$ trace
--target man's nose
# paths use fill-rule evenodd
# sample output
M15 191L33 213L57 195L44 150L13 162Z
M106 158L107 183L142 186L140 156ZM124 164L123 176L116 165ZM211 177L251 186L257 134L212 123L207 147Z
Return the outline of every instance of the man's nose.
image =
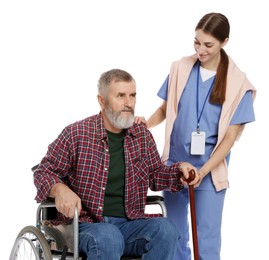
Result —
M124 105L130 107L131 105L131 101L130 97L125 97L124 101Z

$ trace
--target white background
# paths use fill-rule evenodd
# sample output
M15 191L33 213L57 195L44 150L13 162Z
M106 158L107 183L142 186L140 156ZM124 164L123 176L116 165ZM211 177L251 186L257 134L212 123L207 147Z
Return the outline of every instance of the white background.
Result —
M1 213L0 218L1 228L1 259L7 259L16 235L23 226L35 224L35 188L33 184L31 167L39 162L46 152L48 144L53 141L67 124L100 112L96 97L96 83L101 73L112 68L119 68L129 71L137 81L137 101L136 114L148 117L161 103L156 93L167 75L172 61L193 53L194 29L198 21L205 13L213 11L224 13L229 19L231 26L230 40L225 49L243 71L247 72L248 77L258 90L258 94L255 104L256 122L248 125L240 141L233 148L230 166L230 188L227 193L223 224L222 260L247 259L266 259L268 251L268 219L267 186L269 181L266 162L268 161L268 42L268 10L265 6L266 1L239 1L205 0L201 1L145 0L51 1L13 1L0 2L0 102L1 124L0 133L1 157ZM161 154L163 145L164 124L152 130Z

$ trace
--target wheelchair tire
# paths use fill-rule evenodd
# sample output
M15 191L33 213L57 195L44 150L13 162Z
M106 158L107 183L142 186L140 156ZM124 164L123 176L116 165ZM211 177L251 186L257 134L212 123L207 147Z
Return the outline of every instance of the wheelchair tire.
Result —
M18 234L11 252L9 260L51 260L52 258L51 251L48 243L45 237L41 231L37 228L34 226L26 226Z

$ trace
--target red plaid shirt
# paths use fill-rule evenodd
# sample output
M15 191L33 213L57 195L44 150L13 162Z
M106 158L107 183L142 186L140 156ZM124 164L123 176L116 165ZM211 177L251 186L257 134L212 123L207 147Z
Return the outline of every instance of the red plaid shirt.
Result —
M36 201L41 202L47 199L49 192L53 185L68 178L70 188L81 198L83 209L80 216L80 221L88 222L97 221L102 221L103 205L109 165L109 150L108 137L103 122L101 113L77 122L66 127L54 142L50 144L46 155L42 160L34 174L34 183L37 189ZM142 124L134 124L127 132L124 140L125 162L126 166L125 177L125 208L126 214L129 219L133 219L150 217L144 213L148 188L154 191L158 191L166 189L177 191L181 190L183 187L179 180L181 174L179 170L180 162L171 166L167 166L162 163L154 140L149 130Z

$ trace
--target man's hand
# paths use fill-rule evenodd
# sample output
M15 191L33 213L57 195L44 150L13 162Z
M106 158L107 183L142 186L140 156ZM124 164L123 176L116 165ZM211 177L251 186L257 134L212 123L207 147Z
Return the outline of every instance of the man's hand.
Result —
M69 218L74 218L75 213L75 209L77 206L78 214L79 216L82 207L81 206L81 200L76 193L73 192L69 187L62 183L56 183L52 188L49 195L50 197L55 198L55 203L57 210L65 216Z
M198 183L200 179L200 178L199 174L197 170L194 166L187 162L184 162L180 164L180 168L179 168L183 175L180 179L182 183L186 186L190 185L194 185Z

